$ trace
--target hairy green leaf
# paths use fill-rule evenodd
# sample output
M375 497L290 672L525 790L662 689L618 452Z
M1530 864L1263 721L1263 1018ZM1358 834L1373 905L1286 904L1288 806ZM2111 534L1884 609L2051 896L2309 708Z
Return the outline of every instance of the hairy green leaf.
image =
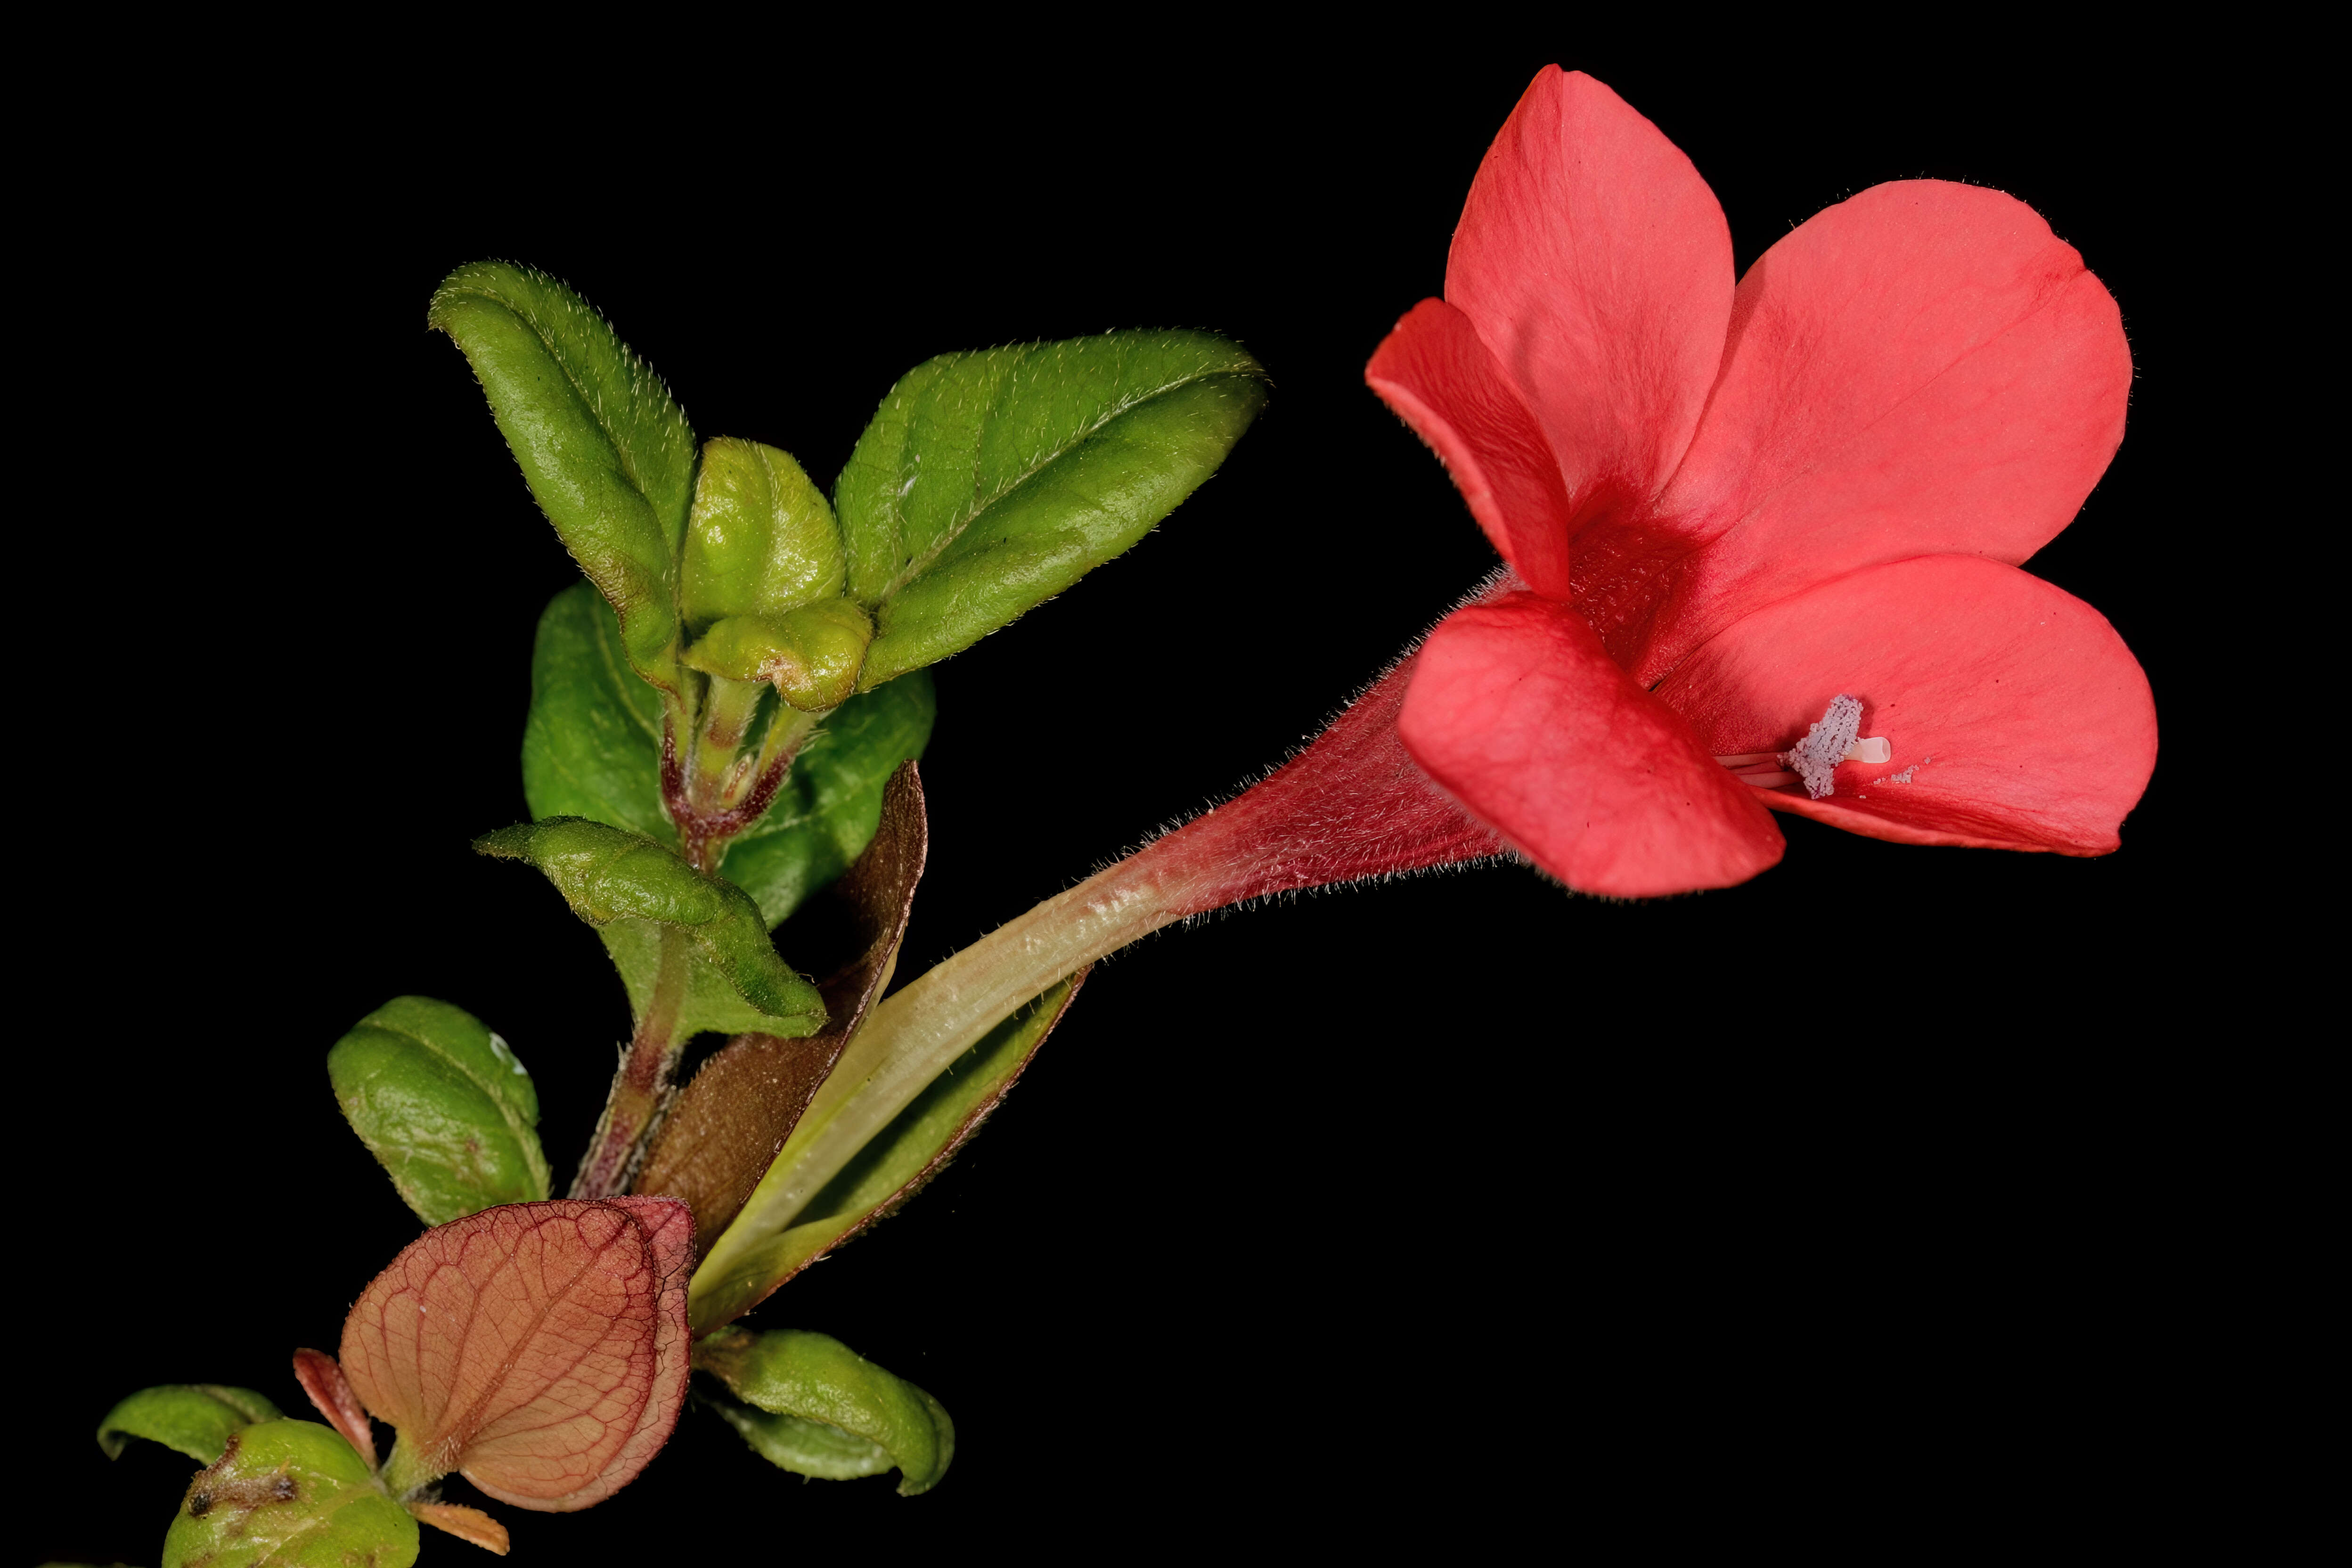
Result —
M545 1199L550 1194L550 1170L535 1130L540 1107L532 1079L503 1039L462 1008L425 996L398 997L362 1019L330 1051L328 1067L337 1100L354 1131L384 1166L401 1197L429 1226L442 1225L493 1205Z
M933 1081L844 1168L804 1201L798 1197L796 1161L819 1128L803 1120L732 1224L710 1240L689 1288L689 1316L697 1333L706 1333L746 1313L799 1270L905 1202L967 1141L1008 1089L1066 1010L1085 975L1082 971L1012 1015Z
M532 664L532 698L522 752L526 795L534 817L583 816L675 845L675 834L659 804L660 699L629 674L613 613L584 583L556 595L541 620ZM937 705L929 676L919 671L845 701L806 742L767 815L730 845L719 868L756 900L772 928L853 863L874 833L887 781L900 762L920 756L933 725Z
M802 1036L822 1027L826 1012L815 988L784 964L775 951L758 906L745 892L721 878L698 872L672 851L645 837L582 818L558 817L504 829L476 840L477 850L494 857L527 860L548 876L578 916L597 928L622 974L634 1013L642 1017L653 993L662 927L678 928L690 939L688 991L677 1026L677 1039L706 1030Z
M679 603L688 637L699 637L710 624L730 616L781 614L840 595L845 573L843 543L829 503L789 454L757 442L721 437L706 444L686 534Z
M165 1539L163 1568L410 1568L419 1552L417 1522L391 1497L351 1445L327 1426L306 1421L273 1420L248 1426L231 1436L220 1458L194 1478Z
M945 1409L928 1392L875 1364L828 1335L793 1329L759 1333L727 1329L698 1346L694 1364L722 1381L740 1403L711 1402L758 1452L785 1469L825 1479L877 1474L894 1466L901 1470L900 1496L918 1495L937 1484L953 1458L954 1429Z
M226 1385L183 1384L152 1387L129 1395L107 1414L97 1432L97 1441L109 1458L119 1458L131 1438L155 1441L207 1465L219 1460L230 1435L255 1422L277 1420L281 1413L268 1398L253 1391Z
M878 627L861 681L868 689L965 648L1131 546L1213 474L1266 400L1265 375L1255 360L1231 342L1200 331L1129 331L940 357L917 367L893 387L856 446L836 485L836 508L848 549L848 592L875 614Z
M539 504L585 574L618 612L630 664L648 681L676 690L677 564L693 490L696 452L692 430L665 385L583 299L544 273L504 262L486 261L457 268L436 289L428 307L428 325L449 333L467 356Z

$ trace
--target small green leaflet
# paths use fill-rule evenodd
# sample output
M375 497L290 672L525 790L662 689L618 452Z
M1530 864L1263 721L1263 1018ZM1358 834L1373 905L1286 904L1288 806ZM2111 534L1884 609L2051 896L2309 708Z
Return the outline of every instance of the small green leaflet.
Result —
M425 996L398 997L362 1019L330 1051L328 1068L339 1105L354 1131L384 1166L401 1197L429 1226L442 1225L496 1205L542 1200L550 1195L550 1172L536 1131L540 1105L530 1076L503 1040L464 1009Z
M725 1383L736 1398L709 1401L757 1452L787 1470L823 1479L848 1479L899 1468L901 1496L918 1495L936 1485L952 1461L954 1427L943 1406L927 1392L866 1360L837 1340L817 1332L784 1330L758 1333L730 1328L697 1347L695 1364Z
M226 1385L183 1384L151 1387L128 1396L109 1412L98 1429L97 1441L109 1458L119 1458L131 1438L155 1441L209 1466L220 1458L230 1435L256 1422L276 1420L282 1414L268 1398L253 1391Z
M676 1025L677 1040L702 1031L766 1033L793 1038L823 1026L826 1011L815 988L784 964L774 950L760 910L747 894L721 878L698 873L674 852L649 838L583 818L556 817L500 830L476 840L476 849L492 857L529 861L553 881L577 916L596 927L627 986L634 1016L642 1017L653 993L663 927L676 928L689 939L687 995Z

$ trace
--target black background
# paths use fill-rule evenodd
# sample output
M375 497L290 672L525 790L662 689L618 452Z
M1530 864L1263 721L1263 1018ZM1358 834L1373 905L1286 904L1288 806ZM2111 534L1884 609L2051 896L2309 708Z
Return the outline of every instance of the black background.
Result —
M1397 315L1441 288L1447 237L1478 159L1535 68L1551 58L1600 75L1688 152L1726 205L1741 264L1818 208L1879 180L1926 175L2000 186L2038 208L2118 296L2140 375L2123 452L2077 523L2031 566L2108 615L2147 666L2173 760L2222 726L2197 685L2200 497L2216 410L2204 282L2213 244L2185 205L2215 157L2169 100L2173 64L2105 54L1997 63L1959 44L1895 41L1864 59L1546 34L1272 64L1171 42L1087 58L854 67L757 33L699 39L719 77L577 108L630 58L538 74L477 37L397 90L260 83L153 101L137 155L48 157L58 244L79 245L108 300L58 342L48 384L75 396L64 609L116 626L135 664L57 693L43 853L83 868L68 939L35 959L96 1031L46 1041L31 1131L58 1207L37 1296L60 1326L20 1398L52 1426L17 1472L33 1553L151 1563L191 1466L147 1444L110 1466L85 1435L121 1394L166 1380L243 1383L299 1411L288 1352L336 1343L345 1305L416 1227L332 1106L320 1058L352 1020L399 992L447 997L503 1031L538 1078L559 1184L590 1129L626 1008L596 942L528 871L471 856L469 837L524 815L516 762L534 617L573 574L424 301L450 267L507 256L566 278L671 382L698 431L779 443L827 481L894 376L937 352L1144 324L1231 333L1270 367L1276 396L1219 477L1126 558L938 670L930 866L899 973L907 977L1276 760L1492 563L1435 459L1361 386L1360 366ZM704 1413L615 1500L576 1518L497 1509L536 1563L984 1543L1097 1553L1431 1529L1479 1555L1526 1526L1559 1542L1748 1540L1885 1548L2163 1512L2155 1470L2204 1373L2163 1356L2218 1248L2208 1182L2233 1110L2148 1024L2216 980L2190 777L2168 760L2106 860L1895 847L1785 817L1786 861L1742 889L1640 906L1586 900L1507 866L1290 900L1162 934L1104 967L986 1135L908 1212L794 1283L753 1321L826 1330L940 1395L960 1424L956 1468L927 1498L775 1472Z

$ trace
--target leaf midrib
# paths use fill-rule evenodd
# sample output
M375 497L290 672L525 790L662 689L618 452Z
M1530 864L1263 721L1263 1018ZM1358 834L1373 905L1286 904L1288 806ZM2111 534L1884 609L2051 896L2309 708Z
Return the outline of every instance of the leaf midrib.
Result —
M1018 474L984 500L978 500L970 511L920 556L913 559L889 582L877 602L885 604L925 571L991 509L1038 474L1092 438L1108 424L1137 408L1192 384L1223 377L1245 377L1247 373L1237 370L1214 370L1188 374L1152 388L1150 392L1117 405L1065 444ZM903 538L905 526L904 494L894 497L891 504L899 536ZM1000 413L1001 394L982 416L980 427L983 432ZM982 444L976 438L971 458L975 479L975 494Z

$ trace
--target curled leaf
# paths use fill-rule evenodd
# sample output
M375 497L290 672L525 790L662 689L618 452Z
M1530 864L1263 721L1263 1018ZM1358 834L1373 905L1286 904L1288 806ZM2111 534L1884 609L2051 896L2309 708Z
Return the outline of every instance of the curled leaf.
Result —
M280 1412L268 1398L253 1391L226 1385L184 1384L152 1387L131 1394L116 1405L101 1421L96 1441L110 1459L119 1458L131 1438L155 1441L207 1465L219 1459L233 1434L252 1423L279 1419Z
M479 853L528 861L547 875L579 917L596 926L628 989L633 1012L642 1017L653 993L659 963L660 927L678 928L691 939L687 994L677 1023L678 1040L702 1030L803 1036L823 1026L824 1008L816 989L784 964L775 951L756 902L723 879L697 871L676 854L647 837L578 818L554 818L493 832L475 842Z
M698 1345L694 1364L719 1378L741 1404L713 1401L722 1415L762 1455L786 1469L824 1479L849 1479L896 1467L901 1470L900 1496L917 1495L934 1487L949 1468L954 1450L954 1428L943 1406L927 1392L866 1360L833 1337L805 1331L773 1331L759 1334L730 1328Z
M402 1198L429 1225L442 1224L494 1205L542 1199L550 1191L550 1171L536 1131L539 1102L531 1078L503 1040L464 1009L428 997L397 997L361 1020L329 1053L328 1068L338 1102L357 1134L386 1169Z
M860 681L866 689L956 652L1064 589L1137 542L1213 474L1266 400L1264 370L1237 345L1205 332L1127 331L938 357L914 369L892 387L845 465L836 487L836 507L848 550L848 592L876 616L878 630Z
M876 833L864 853L835 886L830 898L846 915L854 931L855 955L820 988L830 1021L824 1033L799 1040L756 1033L740 1036L709 1060L679 1094L656 1135L635 1190L679 1197L693 1208L698 1236L715 1237L732 1219L776 1155L889 973L927 856L927 822L919 770L908 761L890 778Z
M194 1479L163 1543L163 1568L409 1568L418 1555L417 1523L389 1496L370 1468L343 1438L327 1427L299 1420L275 1420L251 1425L232 1435L222 1458Z
M760 443L722 437L706 443L686 531L679 598L688 634L697 637L710 624L730 616L779 614L840 595L845 575L845 552L831 506L790 455Z
M687 664L698 671L735 680L769 682L785 701L805 711L823 713L852 697L873 631L871 620L856 605L839 597L780 614L736 616L716 622L685 656Z
M403 1496L455 1469L492 1498L538 1510L568 1511L591 1506L631 1480L668 1437L686 1389L688 1347L684 1293L692 1247L692 1221L685 1205L667 1198L625 1197L602 1200L562 1200L497 1207L428 1232L396 1258L353 1305L341 1342L341 1364L367 1410L399 1429L385 1479Z
M998 1104L1065 1012L1088 972L1082 970L1013 1014L967 1051L838 1168L822 1176L810 1176L808 1157L819 1152L826 1105L838 1089L845 1101L856 1089L830 1078L726 1231L709 1241L693 1279L690 1308L696 1332L704 1335L751 1310L798 1271L898 1207L941 1169Z
M630 664L647 682L676 689L677 560L691 499L696 453L692 431L667 388L587 302L543 272L488 260L457 269L436 289L428 307L428 325L451 334L476 373L500 429L544 512L583 572L618 614Z

